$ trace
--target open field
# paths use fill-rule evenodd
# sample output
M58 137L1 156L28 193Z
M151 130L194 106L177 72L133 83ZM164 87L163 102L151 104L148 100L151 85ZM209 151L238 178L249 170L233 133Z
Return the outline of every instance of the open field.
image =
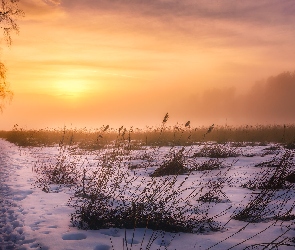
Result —
M176 133L175 128L166 128L164 122L162 127L157 130L136 132L122 128L116 133L105 126L96 132L60 131L28 131L16 130L2 133L1 136L20 145L23 138L34 143L27 147L20 147L0 139L1 154L1 174L5 180L1 189L3 193L2 205L1 232L0 242L7 248L13 246L20 249L93 249L97 250L110 249L293 249L295 245L295 230L294 151L292 147L294 126L284 126L264 127L258 140L260 127L239 129L212 128L192 129L184 124ZM215 138L225 138L225 133L232 141L220 141ZM191 139L198 136L199 140ZM41 138L48 138L41 142Z

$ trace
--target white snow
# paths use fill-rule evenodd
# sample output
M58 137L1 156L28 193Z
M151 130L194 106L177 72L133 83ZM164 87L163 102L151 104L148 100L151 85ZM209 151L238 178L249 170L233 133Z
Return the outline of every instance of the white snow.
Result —
M70 214L74 212L74 208L69 206L68 202L74 191L68 187L51 185L51 192L47 193L40 188L36 186L36 174L33 170L41 162L52 159L58 154L58 148L20 148L0 138L0 249L53 249L60 250L81 249L85 250L138 249L179 249L183 250L196 249L294 249L295 245L292 241L295 237L295 221L278 221L271 219L260 222L252 223L231 219L232 215L246 206L253 196L258 195L253 191L240 187L240 184L252 179L264 169L255 167L255 164L272 159L273 155L264 155L266 146L240 147L241 156L224 159L224 163L233 166L219 170L193 172L186 181L183 188L183 197L187 196L192 188L196 188L202 184L206 190L206 183L210 180L214 180L220 175L229 177L222 190L228 199L220 203L214 203L199 205L199 201L195 200L190 201L200 209L208 212L223 227L220 231L214 232L205 229L203 233L172 233L141 228L133 229L122 229L114 228L95 230L81 230L71 225ZM278 190L275 195L276 199L270 203L270 211L281 211L280 215L291 209L294 216L295 194L294 186L286 194L284 190ZM157 161L161 161L169 151L170 147L164 147L156 152L156 157L147 169L126 170L138 176L130 192L142 182L151 178L147 175L156 169ZM82 162L86 156L89 163L88 167L94 166L99 161L99 157L94 155L80 155L75 159ZM145 164L146 160L133 158L122 162L128 162L132 165ZM275 240L282 243L276 248L276 244L268 244ZM180 183L186 176L178 176L177 182ZM207 158L197 158L196 162L203 162ZM193 159L188 157L188 166L193 163ZM192 151L197 151L201 147L195 146ZM251 154L256 154L252 157L242 156ZM154 149L145 149L146 153L152 150ZM133 155L141 153L134 151Z

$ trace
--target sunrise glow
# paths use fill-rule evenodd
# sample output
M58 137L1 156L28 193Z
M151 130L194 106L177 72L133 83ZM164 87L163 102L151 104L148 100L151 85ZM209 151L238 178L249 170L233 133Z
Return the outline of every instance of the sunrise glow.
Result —
M284 83L287 78L279 74L294 71L295 36L294 29L295 18L293 14L295 10L293 1L284 0L258 1L171 1L100 1L56 0L52 1L34 0L21 0L19 6L26 14L18 20L20 35L13 34L13 44L9 47L2 43L1 59L7 68L7 79L14 93L14 101L5 104L5 108L0 117L0 129L11 129L16 122L25 127L41 128L48 125L59 126L70 124L79 127L109 123L114 126L126 125L143 127L161 122L162 116L168 111L171 115L171 123L190 121L196 125L217 123L222 124L290 123L295 122L293 112L295 103L286 95L294 90L292 86ZM274 85L267 82L270 76L278 77ZM280 91L276 86L282 86L286 89Z

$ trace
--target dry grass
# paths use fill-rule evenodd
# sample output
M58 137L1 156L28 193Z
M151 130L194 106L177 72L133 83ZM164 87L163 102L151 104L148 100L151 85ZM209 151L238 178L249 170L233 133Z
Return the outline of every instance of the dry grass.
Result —
M232 127L226 126L202 127L197 127L193 128L189 126L182 125L166 127L146 127L145 129L123 128L115 129L104 126L95 130L81 129L70 129L66 128L54 129L28 130L23 129L16 126L10 131L0 131L0 137L5 139L20 146L51 146L60 144L62 139L63 144L67 144L76 143L82 148L90 150L97 150L116 140L119 134L123 140L129 141L131 147L136 143L141 145L150 146L185 146L195 144L206 141L214 141L220 144L227 142L238 143L248 145L252 143L252 145L259 143L264 145L269 142L280 143L291 149L294 148L295 140L295 124L289 125L265 125ZM211 127L210 134L208 132Z

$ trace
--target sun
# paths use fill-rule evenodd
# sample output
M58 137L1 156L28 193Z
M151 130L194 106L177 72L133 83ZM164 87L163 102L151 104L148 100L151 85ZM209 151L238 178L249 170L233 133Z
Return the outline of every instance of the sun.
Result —
M87 83L84 81L80 79L62 79L56 82L55 83L55 87L56 95L61 97L70 98L76 98L81 97L86 93L87 89Z

